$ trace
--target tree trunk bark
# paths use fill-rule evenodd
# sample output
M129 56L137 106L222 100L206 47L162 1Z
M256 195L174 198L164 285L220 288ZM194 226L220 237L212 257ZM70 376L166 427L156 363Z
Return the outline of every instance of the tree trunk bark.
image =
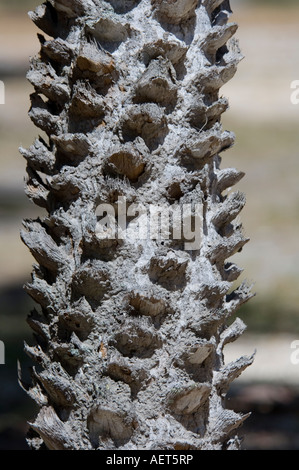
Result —
M231 12L229 1L209 0L49 0L30 14L33 21L51 40L40 34L41 52L32 59L28 77L35 89L29 114L32 120L44 133L28 150L20 149L28 163L26 191L30 199L48 212L43 219L25 221L21 237L37 261L27 291L39 306L27 319L37 338L36 346L24 345L27 352L38 364L32 371L32 385L25 390L39 405L40 411L32 425L28 439L32 448L65 449L239 449L237 430L246 417L225 408L225 397L231 383L252 361L254 357L243 357L231 364L224 364L222 348L242 334L246 326L239 318L227 325L237 308L253 295L245 284L234 287L241 270L227 260L247 243L237 217L246 202L242 193L226 191L243 177L243 173L231 168L220 169L221 153L233 144L235 135L221 128L221 115L228 107L227 99L219 96L219 90L235 73L241 55L234 34L238 25L227 22Z

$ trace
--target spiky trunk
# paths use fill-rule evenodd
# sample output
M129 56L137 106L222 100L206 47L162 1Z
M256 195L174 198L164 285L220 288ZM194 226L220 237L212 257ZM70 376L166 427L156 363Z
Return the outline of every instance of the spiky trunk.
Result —
M22 237L37 261L27 292L40 306L27 319L37 338L37 345L24 347L39 366L32 371L32 384L27 391L40 406L40 412L31 426L30 444L33 448L68 449L220 449L240 447L236 430L246 417L225 408L225 397L230 384L252 361L252 356L224 365L222 348L242 334L246 325L239 319L227 328L228 318L252 295L245 285L231 290L241 270L226 260L242 248L247 241L236 218L246 202L243 194L226 192L244 175L232 168L220 169L220 153L233 144L234 136L221 128L220 119L229 104L219 94L220 87L234 76L240 56L238 45L232 38L237 28L236 24L227 22L231 10L228 0L108 0L49 0L30 15L35 24L53 39L48 40L40 34L41 54L32 59L28 77L34 88L30 118L48 137L38 139L28 150L20 149L28 163L27 194L34 203L46 209L48 214L43 220L25 221ZM111 206L118 215L133 203L148 207L177 209L195 203L203 208L201 244L186 250L185 240L178 237L138 239L132 235L143 218L128 219L126 230L114 237L107 235L112 229L108 221L104 227L96 210L103 204Z

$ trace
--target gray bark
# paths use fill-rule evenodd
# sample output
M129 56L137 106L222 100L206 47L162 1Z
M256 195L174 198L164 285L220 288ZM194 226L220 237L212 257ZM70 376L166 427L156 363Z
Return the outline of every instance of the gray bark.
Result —
M254 357L243 357L230 364L224 364L223 347L243 334L246 325L238 319L228 326L229 319L252 294L245 284L233 289L241 270L227 260L247 243L237 217L246 202L239 191L228 195L226 190L238 182L244 174L232 168L221 169L220 153L233 144L235 135L221 128L221 115L228 107L227 100L219 96L219 88L234 76L241 55L237 43L232 37L237 29L236 23L227 23L230 11L229 1L198 0L50 0L29 14L34 23L52 39L39 35L42 51L32 60L28 78L36 90L32 95L31 119L48 137L38 139L28 150L20 149L28 163L26 192L34 203L46 209L48 214L43 220L25 221L22 238L37 261L27 291L39 306L27 319L37 338L36 345L24 347L37 364L32 370L32 384L25 389L41 408L28 438L32 448L69 449L239 449L237 430L247 416L225 409L225 397L231 383L252 361ZM101 203L116 204L119 196L126 197L127 203L180 207L192 201L203 205L203 234L200 249L185 251L181 240L132 240L129 235L123 240L109 240L99 234L96 210Z

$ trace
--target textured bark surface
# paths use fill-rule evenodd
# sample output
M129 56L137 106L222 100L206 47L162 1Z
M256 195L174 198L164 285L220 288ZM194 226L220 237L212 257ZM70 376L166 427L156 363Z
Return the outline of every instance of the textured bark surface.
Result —
M231 168L221 169L219 154L233 144L235 136L221 127L221 115L228 107L227 99L219 96L219 90L234 74L241 56L234 35L237 25L228 21L230 10L229 1L209 0L50 0L29 14L33 21L50 39L40 35L41 55L32 59L28 77L34 88L30 118L48 137L38 139L28 150L20 149L28 163L26 191L31 201L47 210L48 216L41 220L25 221L22 237L37 261L27 291L39 306L27 319L38 341L35 346L26 346L26 351L38 364L32 370L32 384L26 390L41 408L31 427L29 442L33 448L68 449L223 449L240 447L237 429L247 416L225 409L225 397L231 383L252 361L252 356L224 365L223 347L243 334L246 325L238 319L227 327L228 320L252 294L245 284L235 288L235 282L242 270L227 260L249 241L243 235L238 216L246 201L241 192L227 192L244 174ZM187 251L180 240L136 240L128 235L122 240L108 240L98 227L97 207L105 202L116 206L120 195L129 203L180 206L191 201L203 203L203 234L200 250Z

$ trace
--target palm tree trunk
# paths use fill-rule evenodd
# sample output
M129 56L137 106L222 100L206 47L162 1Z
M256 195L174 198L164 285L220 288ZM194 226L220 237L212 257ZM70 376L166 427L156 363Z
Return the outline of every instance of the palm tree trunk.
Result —
M234 144L234 136L220 126L221 115L228 107L227 100L219 96L219 88L233 77L241 57L237 43L232 37L237 29L236 23L227 23L230 12L229 0L50 0L29 14L34 22L51 40L39 35L42 51L32 60L28 77L35 89L29 114L32 120L44 133L28 150L20 149L28 164L26 193L33 202L48 212L43 219L25 221L21 237L37 261L27 291L39 306L27 318L37 340L35 346L24 345L27 352L38 365L32 369L32 385L25 389L41 408L28 437L31 448L66 449L239 449L237 430L246 417L225 408L225 397L231 383L252 361L253 357L243 357L231 364L224 364L223 347L243 334L246 325L239 319L227 324L241 304L251 297L250 289L244 284L236 288L234 284L242 270L226 260L247 244L237 217L246 202L242 193L226 191L243 177L243 173L231 168L220 169L220 153ZM142 211L137 219L133 213L138 207L180 211L189 208L189 219L201 234L200 243L190 244L189 236L137 237L135 232L149 220ZM173 216L168 231L179 232ZM114 213L122 230L114 233ZM201 215L196 216L194 207L201 207Z

